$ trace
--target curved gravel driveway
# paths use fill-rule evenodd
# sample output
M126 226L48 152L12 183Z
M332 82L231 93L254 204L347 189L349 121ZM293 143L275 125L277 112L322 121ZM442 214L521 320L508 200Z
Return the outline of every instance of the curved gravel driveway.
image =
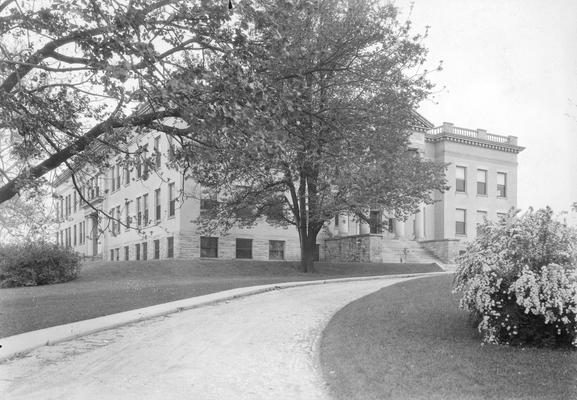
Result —
M308 399L328 399L318 366L317 347L319 336L333 314L351 301L389 285L413 278L391 278L300 287L269 292L150 320L98 333L48 347L40 348L19 359L5 362L0 365L0 392L2 399L206 399Z

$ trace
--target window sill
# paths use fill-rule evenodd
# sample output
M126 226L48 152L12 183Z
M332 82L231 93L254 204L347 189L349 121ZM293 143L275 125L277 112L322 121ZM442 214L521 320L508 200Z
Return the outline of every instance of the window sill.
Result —
M488 195L486 194L479 194L479 193L475 196L483 198L488 198Z

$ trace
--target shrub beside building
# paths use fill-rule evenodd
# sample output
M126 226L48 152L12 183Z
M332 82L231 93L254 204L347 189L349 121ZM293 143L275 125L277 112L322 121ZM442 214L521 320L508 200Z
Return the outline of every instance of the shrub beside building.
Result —
M27 243L13 244L0 246L0 287L4 288L8 287L33 286L43 285L66 282L77 278L80 266L80 256L70 248L66 248L52 243L44 242L25 242Z
M458 259L459 266L455 278L455 291L463 294L459 305L471 313L484 342L515 345L532 345L541 347L554 347L577 346L577 230L554 220L552 210L548 208L520 216L512 212L498 222L487 221L480 228L479 235Z

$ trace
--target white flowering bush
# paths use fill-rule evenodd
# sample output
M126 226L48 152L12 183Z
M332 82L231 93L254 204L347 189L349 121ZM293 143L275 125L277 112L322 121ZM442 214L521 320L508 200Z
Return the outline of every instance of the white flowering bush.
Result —
M552 347L577 346L577 231L554 220L552 209L546 208L520 216L515 212L509 213L507 217L497 222L487 222L481 226L478 238L468 245L466 252L457 261L459 265L454 282L454 291L463 294L459 305L470 312L484 342L517 345L530 345Z

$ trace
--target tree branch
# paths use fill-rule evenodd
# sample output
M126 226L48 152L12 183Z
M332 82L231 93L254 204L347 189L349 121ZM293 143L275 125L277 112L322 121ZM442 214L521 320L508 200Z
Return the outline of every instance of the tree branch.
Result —
M155 120L170 117L175 117L179 115L179 110L166 110L157 112L134 116L119 120L117 119L110 119L96 125L73 143L49 157L39 164L24 171L0 188L0 204L17 194L24 184L26 180L39 178L48 172L53 170L69 159L73 156L83 151L97 138L104 133L112 129L125 127L146 125Z

